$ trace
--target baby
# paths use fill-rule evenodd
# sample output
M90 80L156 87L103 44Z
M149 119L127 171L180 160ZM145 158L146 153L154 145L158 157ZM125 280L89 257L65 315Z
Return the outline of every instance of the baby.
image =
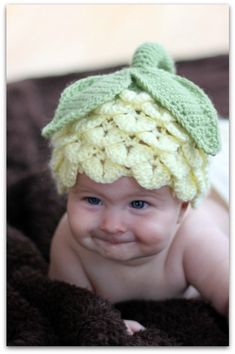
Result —
M57 279L86 288L114 303L134 299L159 300L173 298L186 298L199 295L208 300L220 314L228 315L229 273L228 211L220 201L217 195L209 190L208 172L210 155L215 155L220 149L217 115L213 105L203 91L190 81L176 75L173 61L160 45L146 42L136 50L130 67L108 75L96 76L77 81L65 89L61 96L54 118L43 130L43 135L50 139L53 148L50 166L60 193L67 192L67 211L62 218L52 239L49 275L52 279ZM142 325L134 321L124 320L129 334L145 329Z

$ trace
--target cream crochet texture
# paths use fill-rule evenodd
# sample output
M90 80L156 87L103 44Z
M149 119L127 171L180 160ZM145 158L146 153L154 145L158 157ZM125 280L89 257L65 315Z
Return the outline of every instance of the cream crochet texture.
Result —
M77 174L82 172L98 183L111 183L123 176L133 177L141 186L147 189L155 189L168 185L175 193L178 198L184 201L191 201L192 206L196 206L205 195L209 189L208 172L208 156L202 149L198 148L193 140L186 131L176 120L169 111L158 105L147 92L125 89L113 99L101 105L86 116L67 125L62 129L53 134L51 141L53 148L50 164L59 192L65 192L76 183Z

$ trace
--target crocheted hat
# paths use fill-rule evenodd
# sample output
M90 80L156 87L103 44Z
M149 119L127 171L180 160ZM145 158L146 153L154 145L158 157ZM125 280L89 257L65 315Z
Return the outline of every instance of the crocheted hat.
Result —
M130 68L125 68L117 72L111 74L94 76L79 80L74 83L63 91L53 119L42 131L43 137L49 137L56 132L68 124L76 120L85 116L97 107L110 100L127 88L136 87L149 93L157 103L168 110L193 138L198 147L205 151L208 154L214 155L220 150L220 144L218 135L217 118L217 114L211 102L205 93L197 86L190 81L182 77L175 75L175 69L173 61L165 51L163 47L155 43L145 43L136 50Z
M175 74L175 67L173 61L160 44L152 43L145 43L136 50L130 67L107 75L98 75L76 81L62 92L53 120L43 129L42 135L47 138L51 138L54 149L50 166L57 181L58 190L62 191L74 184L78 172L87 174L91 178L98 182L104 183L113 181L121 176L133 176L143 187L151 189L167 185L171 186L182 200L196 200L203 196L208 188L207 168L208 164L207 155L215 155L220 148L217 113L207 95L197 86L190 81Z

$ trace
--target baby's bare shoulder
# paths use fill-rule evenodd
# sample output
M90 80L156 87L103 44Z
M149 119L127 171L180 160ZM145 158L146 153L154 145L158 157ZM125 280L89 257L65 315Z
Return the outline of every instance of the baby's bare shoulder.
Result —
M92 289L90 282L87 277L80 257L78 252L75 252L72 242L72 237L67 218L67 212L62 217L58 225L52 240L51 247L50 256L49 277L52 279L61 280L79 286L84 287L90 290Z
M55 238L55 236L64 240L65 236L68 232L70 232L68 224L67 215L67 213L64 213L59 221L59 222L55 231L54 236Z
M172 256L183 264L186 254L194 255L196 251L200 251L204 248L208 250L218 248L219 250L220 244L228 243L228 238L226 234L227 227L227 216L225 216L219 206L208 198L198 209L189 209L172 243L169 253L172 259Z
M189 240L195 237L200 238L201 234L202 235L208 234L209 239L211 234L214 239L214 236L219 237L223 234L228 236L229 224L229 214L227 210L215 199L209 195L199 207L195 209L191 208L188 212L181 226L179 231L179 235L183 235L183 237L187 237Z

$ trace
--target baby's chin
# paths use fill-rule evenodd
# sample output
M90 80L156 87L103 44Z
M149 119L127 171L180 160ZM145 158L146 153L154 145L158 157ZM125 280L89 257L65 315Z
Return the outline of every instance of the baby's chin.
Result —
M155 256L155 253L153 254L152 250L148 252L143 252L139 246L138 242L134 241L133 242L117 243L117 244L97 239L96 240L92 239L93 242L88 245L82 245L89 250L93 252L97 255L108 260L111 260L125 264L124 263L131 265L135 265L142 264L147 262Z
M96 239L93 244L94 246L94 251L105 258L106 258L118 261L127 261L131 259L136 256L136 249L137 247L136 242L114 243L106 241L100 239Z

